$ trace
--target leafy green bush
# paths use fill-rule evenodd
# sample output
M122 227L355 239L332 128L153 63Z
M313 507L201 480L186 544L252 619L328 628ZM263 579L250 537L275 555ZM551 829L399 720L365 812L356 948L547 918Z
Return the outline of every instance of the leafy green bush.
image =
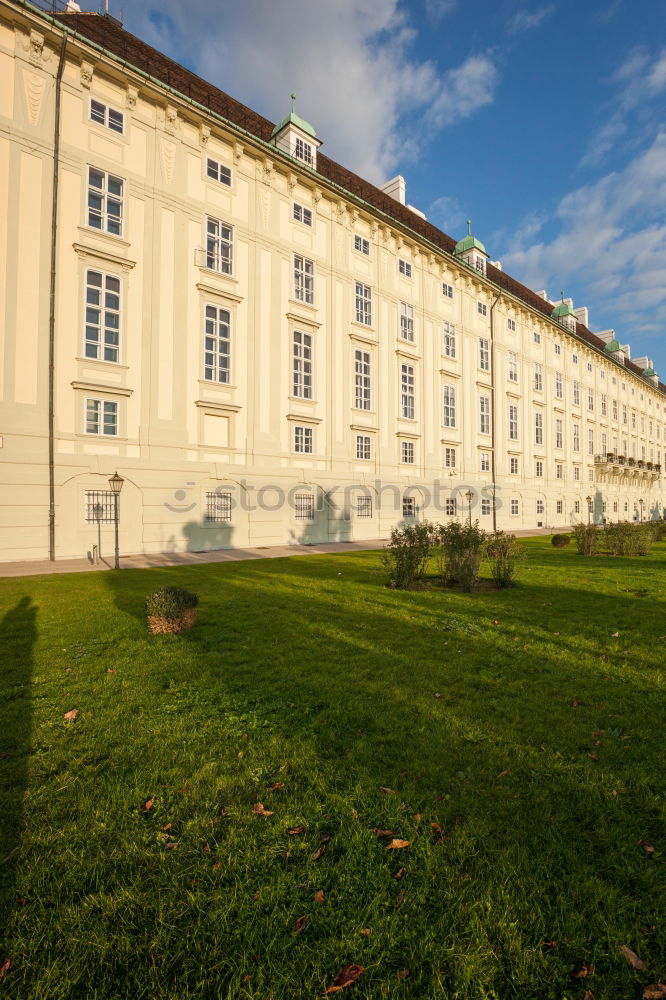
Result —
M523 556L523 551L520 547L515 536L500 530L496 530L488 536L485 549L486 557L490 565L492 579L499 588L511 586L515 573L516 562Z
M586 556L592 556L597 554L599 550L600 534L595 525L580 523L574 526L574 536L579 554Z
M567 534L559 533L553 535L551 541L553 546L559 548L564 548L570 546L571 537Z
M440 562L443 580L448 583L457 582L466 592L471 592L476 584L486 544L486 532L478 526L478 522L463 525L454 521L444 525L439 525L436 530L436 540L440 548Z
M197 607L199 602L198 596L181 588L168 586L148 596L145 601L145 610L148 616L153 616L168 619L176 619L181 617L183 613Z
M381 559L389 577L389 585L398 589L408 589L423 580L431 550L435 528L430 522L422 522L412 525L392 529L389 543L385 548Z
M625 522L606 524L603 534L604 541L612 555L622 556L648 555L655 538L655 532L652 523L636 524Z

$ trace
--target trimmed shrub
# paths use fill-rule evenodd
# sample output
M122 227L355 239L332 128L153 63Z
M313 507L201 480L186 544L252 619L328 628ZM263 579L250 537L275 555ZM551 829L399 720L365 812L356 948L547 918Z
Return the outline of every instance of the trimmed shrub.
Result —
M446 583L457 582L467 592L472 592L477 582L486 542L486 532L478 526L478 522L462 525L455 520L446 525L439 525L436 534L440 549L440 566L443 579Z
M399 589L409 589L423 580L430 555L435 529L429 521L392 529L389 543L385 548L381 559L388 575L390 586Z
M655 531L651 523L636 524L628 522L620 522L606 525L603 534L605 543L612 555L625 556L647 555L650 550L655 539Z
M574 536L578 551L578 553L584 556L592 556L597 554L599 550L600 534L595 525L579 523L574 528Z
M557 548L564 548L570 546L571 537L567 534L560 533L553 535L551 541L553 546Z
M199 600L198 596L182 588L174 587L166 587L148 596L145 601L145 610L147 615L149 631L154 634L161 634L181 632L193 625L196 618Z
M490 565L492 579L498 587L503 588L512 585L515 572L516 563L523 555L523 551L519 546L515 535L498 530L488 535L486 546L486 557Z

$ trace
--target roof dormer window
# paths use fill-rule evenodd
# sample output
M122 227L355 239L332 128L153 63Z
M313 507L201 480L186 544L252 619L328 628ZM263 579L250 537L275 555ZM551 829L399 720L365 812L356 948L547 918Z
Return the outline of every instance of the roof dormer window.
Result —
M467 264L481 274L486 275L486 263L488 256L486 249L483 243L471 234L471 220L467 219L468 231L467 236L456 244L454 251L454 255L460 258Z
M278 149L312 169L316 169L316 151L321 144L313 127L295 112L295 94L291 94L292 104L291 112L275 127L271 136L271 141Z
M313 162L313 149L311 144L298 137L296 137L294 150L296 158L298 158L309 166L312 166Z

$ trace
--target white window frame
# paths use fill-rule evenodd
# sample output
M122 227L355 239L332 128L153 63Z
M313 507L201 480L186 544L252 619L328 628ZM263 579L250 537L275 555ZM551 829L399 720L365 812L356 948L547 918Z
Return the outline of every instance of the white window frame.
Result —
M402 515L403 519L409 519L416 518L417 514L416 498L412 496L403 496L402 503Z
M490 453L481 451L480 454L480 471L486 472L490 471Z
M206 179L213 180L224 186L232 187L232 170L219 161L210 156L206 156Z
M490 498L482 497L481 500L480 512L482 516L489 516L492 510L491 506L491 502Z
M359 234L354 234L354 250L368 257L370 256L370 243L368 239Z
M310 493L294 494L294 520L313 521L315 517L315 496Z
M213 271L230 276L233 276L233 238L234 234L233 227L222 220L207 215L205 228L206 232L205 267Z
M360 461L368 461L372 459L372 453L371 436L356 434L356 459Z
M125 129L124 125L125 117L124 113L91 96L89 104L89 119L107 129L121 135L125 135ZM97 108L92 107L97 104Z
M412 441L401 440L400 445L400 458L401 464L408 464L412 465L415 464L415 451L414 442Z
M487 396L479 396L479 434L489 435L491 433L490 424L490 398Z
M214 303L206 302L204 308L204 349L203 356L204 368L203 377L205 381L221 384L231 384L231 311Z
M518 406L515 404L509 404L508 413L508 439L512 441L517 441L519 438L519 427Z
M511 507L510 512L511 516L519 516L519 500L515 498L511 498Z
M445 321L444 320L442 329L443 335L443 355L454 360L456 357L456 331L455 324Z
M518 367L517 356L515 352L509 352L507 356L507 375L509 381L518 384Z
M544 472L544 463L542 459L536 459L535 462L535 478L543 478Z
M543 499L536 499L536 514L537 516L545 514L545 504Z
M301 425L295 424L293 428L293 450L294 454L313 454L314 448L314 438L313 427L306 425Z
M313 357L314 338L312 334L296 329L292 333L292 397L311 400L313 396L313 374L314 370Z
M399 257L398 265L398 269L400 274L407 278L412 278L412 264L404 259Z
M414 326L414 306L401 300L400 305L400 339L413 343L415 339Z
M371 410L371 357L369 352L357 348L354 353L354 380L355 408L367 411Z
M314 305L314 262L301 254L294 253L293 258L294 292L294 298L298 301L310 305Z
M414 366L407 363L402 363L400 371L400 383L401 395L400 400L401 406L400 410L402 419L415 420L415 370Z
M478 300L477 305L477 311L480 316L487 317L487 305Z
M563 449L563 420L560 418L555 418L555 449Z
M510 456L510 471L509 469L511 475L519 475L519 462L517 456Z
M357 323L367 326L372 326L372 288L359 281L355 281L355 314Z
M455 447L445 446L444 463L445 468L455 469L457 466L457 450Z
M563 399L563 377L561 373L555 373L555 395L557 399Z
M479 369L486 371L490 370L489 340L485 338L479 338L479 345L478 365Z
M534 368L534 391L543 392L543 371L541 363L535 363Z
M313 213L311 209L297 202L293 202L292 207L292 219L297 222L312 229L313 223Z
M457 516L457 497L446 497L445 500L445 512L446 516Z
M314 157L313 146L300 137L295 137L294 154L295 158L309 166L312 167L314 163Z
M84 397L83 419L84 434L99 437L119 437L119 405L118 401L95 397ZM107 421L107 415L114 418ZM89 429L94 425L98 429ZM106 427L113 428L107 431Z
M515 320L511 318L507 318L507 327L509 331L514 332L515 332L516 328L516 324Z
M120 363L121 336L122 332L122 308L123 286L122 279L116 274L101 271L96 268L87 268L85 274L85 293L83 343L83 358L114 364ZM98 276L100 285L91 282L91 276ZM117 283L117 289L110 287ZM99 301L93 301L96 295Z
M442 426L449 428L455 428L457 415L456 412L456 390L454 386L444 385L442 389Z
M544 429L543 413L537 410L534 415L535 444L539 445L543 445L543 433Z
M454 287L446 282L442 282L442 295L451 299L455 298L454 297Z
M355 512L357 517L367 519L372 518L372 497L364 495L357 495L356 500L356 507Z
M541 343L541 334L537 331L533 331L533 341L536 345Z
M574 380L572 388L573 396L573 405L580 406L580 383Z
M122 237L124 226L124 179L88 164L87 199L87 226L97 231L106 233L113 236ZM99 183L93 183L93 177L99 178Z

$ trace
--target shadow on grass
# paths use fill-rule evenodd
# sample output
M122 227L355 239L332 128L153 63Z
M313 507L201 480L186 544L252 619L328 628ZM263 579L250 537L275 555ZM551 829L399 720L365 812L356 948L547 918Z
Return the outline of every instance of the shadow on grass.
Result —
M24 800L27 787L28 759L31 747L32 712L30 687L33 669L33 649L37 636L37 609L26 595L11 611L7 612L0 623L0 647L3 651L4 666L0 674L0 786L2 801L0 812L0 967L9 953L9 930L14 909L24 904L17 894L17 869L24 823Z

